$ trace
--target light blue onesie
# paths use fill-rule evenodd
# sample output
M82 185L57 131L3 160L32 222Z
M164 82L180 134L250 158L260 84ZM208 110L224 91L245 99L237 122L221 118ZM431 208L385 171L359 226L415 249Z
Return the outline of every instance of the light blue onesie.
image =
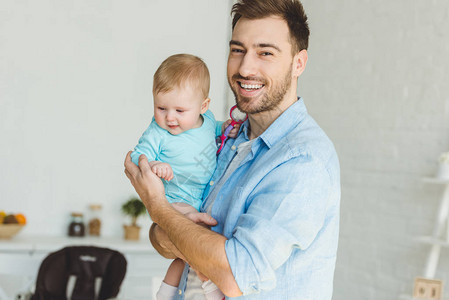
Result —
M211 177L216 167L216 136L221 135L221 128L222 122L217 122L212 113L208 110L203 115L203 123L201 127L188 130L178 135L172 135L166 130L162 128L156 123L154 118L149 126L140 138L138 143L131 155L132 161L137 165L140 154L145 154L149 161L159 161L170 164L174 174L174 178L170 181L163 180L167 199L170 203L179 202L187 203L198 210L202 202L202 198L203 192Z

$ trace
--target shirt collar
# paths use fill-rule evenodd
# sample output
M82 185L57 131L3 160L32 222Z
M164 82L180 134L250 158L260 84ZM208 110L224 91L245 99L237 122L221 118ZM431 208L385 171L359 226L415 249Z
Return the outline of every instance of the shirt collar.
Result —
M307 111L303 100L300 96L298 100L289 107L258 137L270 148L275 144L289 132L299 124L306 117ZM247 133L247 129L249 125L249 120L246 120L242 125L242 129L246 139L248 139Z

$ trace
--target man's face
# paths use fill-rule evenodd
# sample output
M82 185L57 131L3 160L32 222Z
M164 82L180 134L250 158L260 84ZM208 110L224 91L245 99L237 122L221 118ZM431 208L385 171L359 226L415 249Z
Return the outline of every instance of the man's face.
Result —
M230 43L230 51L228 59L227 75L229 84L236 98L237 104L240 110L248 113L253 114L274 109L283 100L287 92L291 88L293 80L297 80L292 75L293 58L291 52L292 45L289 40L289 30L286 22L280 18L276 17L268 17L263 19L251 20L242 18L237 23L234 29Z

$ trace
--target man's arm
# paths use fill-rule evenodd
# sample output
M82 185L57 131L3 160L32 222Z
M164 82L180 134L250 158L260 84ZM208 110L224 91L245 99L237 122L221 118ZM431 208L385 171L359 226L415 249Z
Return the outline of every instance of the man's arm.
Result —
M153 246L157 251L160 255L168 259L172 259L181 258L182 254L179 251L170 240L163 230L155 223L153 223L150 229L149 234L149 238Z
M155 223L153 223L150 229L149 238L153 246L158 252L161 255L166 258L171 259L180 258L186 260L179 251L174 245L168 237L166 233ZM192 221L205 227L208 228L217 224L216 220L206 213L201 213L197 212L195 213L191 213L183 214L186 216Z
M125 161L125 172L145 205L153 221L166 233L169 240L173 243L174 249L166 243L161 244L166 246L159 250L168 255L175 254L177 248L179 252L192 267L203 274L214 282L224 294L230 297L236 297L242 295L232 273L225 251L225 243L227 239L223 236L195 223L174 209L166 200L163 185L161 181L150 169L148 161L144 155L140 156L139 161L139 167L132 163L129 152Z

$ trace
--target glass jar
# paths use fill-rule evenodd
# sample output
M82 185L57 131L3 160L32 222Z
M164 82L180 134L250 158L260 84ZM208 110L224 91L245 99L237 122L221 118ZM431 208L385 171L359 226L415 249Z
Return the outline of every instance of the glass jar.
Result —
M75 213L75 212L71 214L71 221L69 225L68 231L68 235L72 237L81 237L85 236L85 227L82 213Z
M98 204L93 204L89 206L89 207L91 211L91 217L88 224L89 231L89 235L94 236L100 236L101 230L101 225L100 212L102 208L102 206Z

